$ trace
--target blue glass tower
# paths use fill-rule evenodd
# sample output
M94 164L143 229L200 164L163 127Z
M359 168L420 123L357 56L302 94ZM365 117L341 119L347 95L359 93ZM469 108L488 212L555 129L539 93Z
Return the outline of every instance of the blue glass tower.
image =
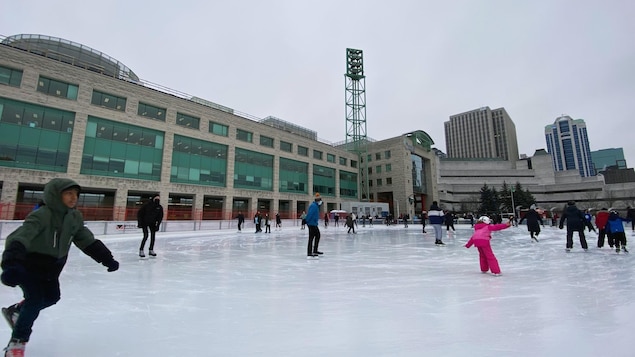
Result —
M574 170L578 170L582 177L595 176L596 174L592 161L585 121L581 119L573 119L568 116L564 115L557 118L554 123L545 127L545 134L547 149L552 158L555 171Z

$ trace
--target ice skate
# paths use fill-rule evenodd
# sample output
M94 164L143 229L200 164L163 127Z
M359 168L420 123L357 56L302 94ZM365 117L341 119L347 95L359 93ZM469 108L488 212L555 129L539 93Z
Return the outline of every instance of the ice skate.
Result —
M620 251L620 247L616 247L615 249L616 253L619 253Z
M149 250L149 255L155 257L158 255L152 250Z
M4 356L7 357L24 357L25 355L25 348L26 342L18 339L11 339L9 343L5 349L4 348L5 353Z
M144 258L145 256L144 252L141 248L139 251L139 257Z
M629 252L627 248L625 247L627 246L622 246L622 250L624 253L628 253Z
M533 243L534 242L539 242L538 238L536 237L531 237Z
M437 240L436 242L435 240L435 245L439 246L443 246L445 245L441 240Z
M20 302L15 304L8 307L4 307L1 309L2 313L2 314L11 328L12 329L13 329L17 320L19 316L19 306Z

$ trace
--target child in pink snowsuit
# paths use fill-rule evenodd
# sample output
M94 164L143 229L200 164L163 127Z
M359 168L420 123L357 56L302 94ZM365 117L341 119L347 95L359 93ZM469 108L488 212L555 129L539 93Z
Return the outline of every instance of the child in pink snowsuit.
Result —
M478 248L480 260L480 267L482 272L486 273L489 269L493 275L498 275L501 273L499 265L490 245L491 236L491 232L505 229L511 226L511 220L506 224L494 224L490 225L490 218L482 215L474 226L475 231L464 247L469 248L474 245Z

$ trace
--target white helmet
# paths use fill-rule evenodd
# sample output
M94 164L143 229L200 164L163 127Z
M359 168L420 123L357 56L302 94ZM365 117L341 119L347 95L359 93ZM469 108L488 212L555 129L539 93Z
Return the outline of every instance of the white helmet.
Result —
M490 224L491 221L489 217L487 216L482 216L477 220L486 224Z

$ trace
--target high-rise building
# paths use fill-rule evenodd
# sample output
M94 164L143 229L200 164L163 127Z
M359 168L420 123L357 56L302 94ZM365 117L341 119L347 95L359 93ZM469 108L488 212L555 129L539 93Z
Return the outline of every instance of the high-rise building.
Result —
M563 115L556 119L554 123L545 127L545 134L547 149L552 158L555 171L578 170L582 177L595 176L596 174L592 162L590 149L585 122L581 119L573 119L569 116Z
M476 159L497 159L515 162L518 158L518 146L515 125L504 108L492 109L488 107L483 107L478 109L450 116L450 120L444 123L447 154L447 158Z
M596 172L604 171L610 167L621 169L623 169L627 167L625 158L623 148L609 148L607 149L603 149L591 152L591 159L594 166Z

